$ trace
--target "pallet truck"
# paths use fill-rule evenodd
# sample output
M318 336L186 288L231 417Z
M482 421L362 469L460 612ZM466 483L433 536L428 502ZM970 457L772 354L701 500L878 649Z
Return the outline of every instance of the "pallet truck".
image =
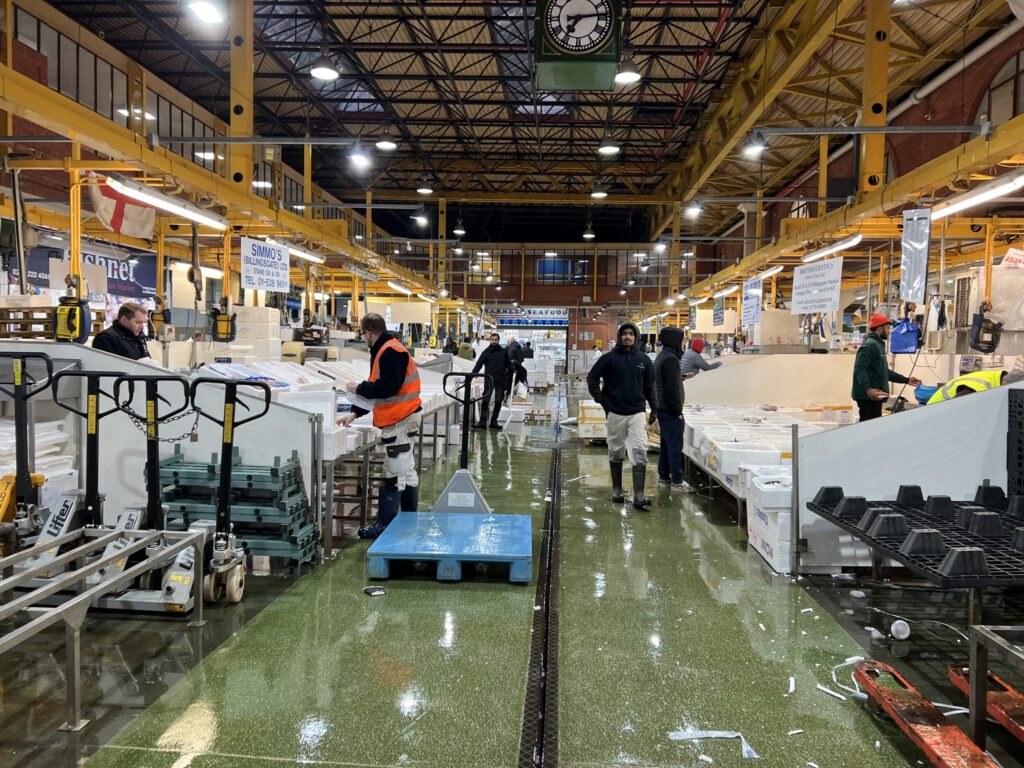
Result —
M972 741L966 733L951 722L927 699L893 668L876 660L865 660L855 663L853 674L855 679L867 695L872 706L885 711L922 751L931 764L939 768L998 768L998 764Z
M224 598L229 603L239 603L244 597L246 567L244 550L237 546L231 522L232 476L235 460L234 433L241 426L261 418L269 411L271 400L271 389L266 383L258 381L241 381L203 376L192 381L189 393L190 402L199 415L221 426L222 430L216 521L208 568L203 584L204 600L213 604ZM220 418L199 409L196 403L197 394L203 386L224 387L223 410ZM263 409L239 420L236 415L239 407L248 411L249 407L238 396L240 387L258 390L263 396Z
M14 405L14 414L16 465L15 474L0 478L0 523L14 523L18 549L34 544L48 511L39 507L39 489L45 479L43 475L32 471L33 463L30 456L30 429L28 405L29 400L49 388L53 377L53 363L48 355L36 352L0 352L0 359L11 361L13 376L12 384L0 385L0 392L11 398ZM42 363L46 371L42 378L35 377L29 371L30 360Z
M486 374L453 372L445 374L442 384L445 394L462 404L461 441L459 459L459 467L428 511L432 513L454 511L493 514L492 510L476 483L468 469L468 451L472 417L475 404L489 397L493 389L493 381L491 376ZM484 387L481 395L474 397L471 390L473 379L483 379ZM449 390L449 380L462 380L461 384Z
M987 715L1001 725L1017 739L1024 742L1024 696L1000 677L989 671L987 677L989 689L986 696L986 707ZM948 678L966 696L970 696L970 668L965 665L951 664L948 669Z

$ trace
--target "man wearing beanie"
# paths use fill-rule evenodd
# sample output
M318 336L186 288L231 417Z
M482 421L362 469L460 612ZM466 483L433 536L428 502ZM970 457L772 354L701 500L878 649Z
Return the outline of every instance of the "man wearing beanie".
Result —
M702 354L705 344L702 338L694 338L691 342L690 347L684 354L680 363L681 374L684 379L691 378L701 371L708 371L721 367L722 362L709 363L703 358Z
M889 337L892 322L884 315L876 313L870 316L869 331L856 355L853 374L852 398L858 403L860 422L880 417L882 413L883 404L889 395L889 383L908 384L915 387L921 383L919 379L913 377L909 378L888 369L886 341Z
M659 485L671 485L673 492L686 490L683 480L682 464L684 387L680 371L684 334L681 329L674 327L664 327L658 335L663 347L654 363L655 383L660 444L659 450L658 477Z
M646 467L647 441L645 417L646 403L650 403L652 411L656 411L652 360L638 348L639 330L631 323L625 323L619 328L617 343L611 351L597 359L587 376L588 389L593 399L603 407L607 416L608 450L613 489L612 500L618 504L625 500L622 481L623 465L628 453L632 466L633 488L633 506L642 510L653 503L644 494Z

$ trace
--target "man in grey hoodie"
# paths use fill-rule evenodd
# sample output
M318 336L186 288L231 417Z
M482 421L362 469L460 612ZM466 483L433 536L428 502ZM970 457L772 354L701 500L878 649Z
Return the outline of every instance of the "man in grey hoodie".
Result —
M685 353L682 358L680 366L682 375L684 379L691 378L701 371L709 371L721 367L722 363L720 360L713 363L709 363L703 358L702 353L706 344L702 338L694 338L691 342L690 347Z
M603 407L607 416L607 439L613 488L612 500L618 504L625 500L622 484L623 463L628 455L632 464L633 488L633 506L640 510L651 506L651 500L644 495L647 445L645 414L646 403L650 403L652 412L656 410L654 387L653 366L649 357L640 350L638 328L630 322L619 327L617 344L610 352L599 357L589 372L587 378L588 389L593 399Z
M654 363L656 396L660 443L658 469L659 485L671 485L672 491L682 491L686 489L683 479L682 465L684 388L680 368L680 359L683 355L682 349L684 334L680 328L664 327L659 334L662 348Z

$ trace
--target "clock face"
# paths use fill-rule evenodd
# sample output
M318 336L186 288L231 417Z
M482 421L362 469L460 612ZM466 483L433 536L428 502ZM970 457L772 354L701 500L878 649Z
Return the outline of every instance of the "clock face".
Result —
M569 52L578 53L592 51L604 45L612 35L613 12L610 0L551 0L545 13L545 26L552 41L559 47Z

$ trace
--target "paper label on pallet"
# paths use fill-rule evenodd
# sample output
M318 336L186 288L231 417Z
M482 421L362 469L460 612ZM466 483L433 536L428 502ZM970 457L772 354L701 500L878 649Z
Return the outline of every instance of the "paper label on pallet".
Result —
M475 502L475 496L471 493L450 492L448 495L448 507L473 507Z
M289 253L285 247L268 243L262 240L241 237L241 284L243 288L287 293L290 289L289 270Z

